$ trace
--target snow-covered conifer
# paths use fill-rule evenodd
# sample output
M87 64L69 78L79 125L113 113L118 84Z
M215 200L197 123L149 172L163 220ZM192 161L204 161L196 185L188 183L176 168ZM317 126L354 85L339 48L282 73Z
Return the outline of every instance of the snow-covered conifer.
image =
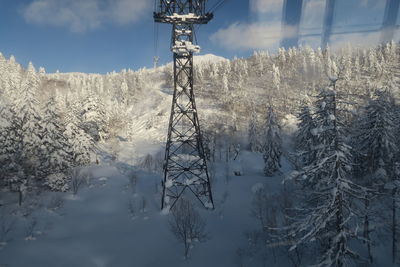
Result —
M21 138L19 128L19 120L16 118L14 110L11 109L10 106L4 106L0 111L0 169L3 174L2 177L3 181L2 182L10 187L10 190L14 190L13 188L20 180L24 178L23 175L18 175L23 172L20 164L22 163L20 157L22 147L21 146Z
M33 66L30 62L21 83L19 91L20 94L16 101L15 110L16 115L13 127L16 127L17 134L21 139L21 159L24 165L25 172L36 176L40 163L40 156L41 136L43 129L41 123L41 118L36 97L36 93L39 86L39 79Z
M381 169L384 169L389 175L393 170L393 163L398 151L395 135L395 124L394 107L392 103L393 98L388 91L377 91L373 99L370 100L357 124L357 131L354 138L354 143L357 144L357 150L360 154L359 165L364 175L368 174L370 179L373 179L372 175ZM373 184L378 185L378 184L382 185L390 180L389 176L383 181L376 180L372 181L365 181L366 185L370 186Z
M120 94L121 102L126 105L129 103L129 88L127 83L124 79L124 81L122 81L120 88L121 96Z
M40 67L38 73L40 78L44 78L46 74L46 71L44 67Z
M278 171L281 166L280 160L282 152L282 146L281 133L280 127L275 114L272 108L273 107L269 107L266 121L265 136L265 141L263 149L264 153L263 157L265 163L264 172L266 176L271 176L277 171Z
M280 67L275 66L275 63L272 67L272 73L273 79L273 83L276 89L279 90L281 82L281 74L279 68Z
M292 224L293 229L288 235L297 237L297 241L292 248L317 240L321 241L319 249L323 251L319 260L317 266L344 266L349 259L355 259L359 257L350 247L350 242L357 234L353 201L354 197L361 198L365 197L365 190L351 181L352 167L351 149L345 142L344 133L339 115L337 96L335 88L336 81L332 81L332 89L322 90L317 99L317 113L318 141L320 147L315 161L298 172L294 173L294 177L305 185L305 200L298 209L299 213Z
M225 72L222 78L222 94L227 94L229 90L229 83L227 75L226 76Z
M258 124L257 115L255 111L253 110L252 114L251 112L250 122L249 120L248 138L250 150L253 152L260 152L262 151L262 147L260 143L259 136L259 128Z
M56 108L56 104L54 98L50 98L45 107L44 112L42 125L43 129L42 139L41 154L42 162L41 167L45 174L49 174L63 172L70 167L71 161L72 159L70 154L68 153L70 149L68 148L69 144L66 139L64 135L64 127L61 122L61 119L58 112Z
M87 133L96 141L103 139L107 137L108 131L106 128L106 114L105 109L100 99L93 95L94 94L89 94L83 101L81 111L79 115L81 119L80 127Z
M71 122L66 125L64 135L67 139L68 144L70 149L69 154L72 155L72 161L74 166L81 166L89 164L91 159L90 155L93 150L94 144L93 139L81 129Z
M19 96L18 91L20 87L21 83L22 76L22 69L20 65L16 62L14 57L12 55L7 62L6 73L7 73L7 77L5 77L5 88L4 88L9 99L14 100Z
M65 192L69 190L68 179L66 174L62 173L55 173L48 175L45 179L45 184L50 190L55 191Z
M392 210L392 223L396 226L392 228L392 236L397 237L397 222L395 209L397 209L395 201L397 197L398 187L396 182L397 178L395 167L395 162L398 151L395 135L395 122L393 99L392 95L386 90L379 90L375 92L374 97L370 100L357 124L357 131L355 134L353 142L357 147L357 166L359 166L357 172L359 181L365 186L371 189L371 192L375 192L381 191L390 187L389 194L394 199ZM373 206L372 200L376 199L376 197L372 197L372 193L365 201L364 230L364 238L368 241L367 245L370 259L372 262L372 257L370 241L371 224L374 220L381 219L378 217L372 217L371 206ZM391 247L395 247L397 241L395 237ZM397 256L393 252L393 260Z
M308 165L315 160L315 151L316 139L315 130L316 126L313 118L311 114L309 106L303 106L300 111L298 115L299 122L298 125L298 129L295 136L296 140L296 148L300 156L302 165Z

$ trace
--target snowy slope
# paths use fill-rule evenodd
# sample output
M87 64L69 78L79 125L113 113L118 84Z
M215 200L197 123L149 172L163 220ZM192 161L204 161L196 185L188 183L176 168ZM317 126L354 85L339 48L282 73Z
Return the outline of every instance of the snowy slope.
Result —
M194 60L193 58L194 64L217 63L224 62L228 61L229 60L223 57L212 54L205 54L203 55L198 55L194 56Z
M191 266L195 267L212 266L237 266L237 250L247 242L243 232L256 227L256 222L249 213L254 186L266 181L262 171L262 157L247 152L243 156L243 164L246 168L246 175L239 177L230 175L229 167L226 175L227 167L220 162L217 169L218 178L213 185L216 207L216 211L207 211L199 208L200 213L206 220L210 239L203 243L196 244L191 253L191 258L187 260L182 259L183 248L169 231L168 224L169 217L161 214L159 209L160 193L156 191L155 185L161 176L137 170L138 186L134 195L129 187L129 179L119 167L122 162L108 166L95 166L88 169L92 176L90 186L82 189L75 198L70 193L61 195L65 203L56 213L44 208L35 211L30 217L39 220L31 240L25 240L26 229L29 225L29 219L19 221L17 229L13 229L13 240L0 251L0 264L7 266L28 266L32 267L55 266L65 267L74 266L90 267L159 266ZM144 144L135 147L135 155L141 155L163 148ZM282 184L280 178L270 178L265 186L273 190L278 190ZM132 149L126 144L122 144L121 158L129 159ZM129 210L130 202L138 208L134 217ZM144 211L140 211L140 207L144 198L147 206ZM40 197L45 200L48 195Z

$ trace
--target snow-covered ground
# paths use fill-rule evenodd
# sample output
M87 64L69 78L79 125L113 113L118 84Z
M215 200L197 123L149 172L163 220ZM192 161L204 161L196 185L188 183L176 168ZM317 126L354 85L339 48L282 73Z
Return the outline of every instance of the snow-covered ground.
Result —
M212 184L216 207L214 211L205 210L198 206L198 210L206 222L209 240L195 245L186 261L183 257L183 247L170 232L168 222L170 215L163 215L160 211L160 198L159 187L160 175L140 170L134 165L138 165L141 157L149 153L154 154L163 149L162 144L141 142L131 144L121 141L120 145L119 158L115 161L108 161L105 156L101 164L85 169L91 175L89 184L82 187L74 197L71 193L45 193L37 197L37 208L26 216L14 215L15 224L8 236L8 241L0 251L0 266L30 266L34 267L53 266L67 267L74 266L175 266L237 266L237 250L246 245L245 230L252 230L256 228L256 221L250 214L251 201L255 190L262 185L273 191L278 190L282 182L278 177L267 178L263 175L261 155L243 151L241 162L244 172L244 176L233 176L232 169L237 161L232 161L228 165L222 160L216 164L216 178ZM130 167L138 180L136 192L132 192L129 181ZM50 205L51 200L56 202L57 196L63 201L62 205L57 209Z
M205 266L228 267L291 266L285 250L289 245L278 242L261 244L263 248L275 247L282 248L276 255L270 251L261 255L264 259L257 258L262 252L250 253L252 240L246 237L245 232L261 231L261 223L251 215L252 202L258 189L264 188L269 198L265 205L281 205L275 195L283 189L282 178L292 170L290 164L283 158L282 172L273 177L266 177L263 172L264 164L261 154L241 150L239 160L225 162L225 151L217 151L217 161L210 169L214 177L212 186L216 209L210 212L197 205L198 211L205 220L209 239L205 242L195 244L188 259L183 259L183 245L176 240L169 228L168 222L171 216L160 213L160 186L161 174L144 168L143 160L151 154L157 163L156 169L160 170L160 161L163 157L165 141L171 105L172 90L167 80L171 78L170 65L148 70L103 76L82 74L49 74L48 89L57 83L59 91L69 90L79 97L86 91L101 92L110 115L114 112L125 116L121 130L105 144L101 143L98 158L100 163L82 170L88 181L74 197L71 192L65 193L46 192L39 195L28 195L22 207L17 207L18 197L16 193L11 194L6 190L0 192L0 267L92 266ZM231 142L249 145L246 139L250 104L255 105L258 99L262 100L258 105L267 106L265 91L277 92L273 87L264 87L271 84L268 73L274 77L278 75L285 81L299 71L274 72L264 66L274 66L266 56L216 65L226 59L211 55L205 55L193 60L204 70L202 82L196 85L197 103L202 129L212 128L217 133L239 126L234 135L224 140L223 134L218 135L221 147ZM389 247L388 234L382 235L379 228L374 234L374 263L370 266L390 266ZM298 123L294 115L281 112L284 155L289 157L293 147L292 138ZM123 105L112 99L129 83L134 94L125 94L136 99L129 105ZM237 70L250 81L249 73L260 75L251 84L243 86L243 79L234 79ZM311 250L304 254L305 261L313 262L318 253ZM138 179L137 187L133 191L131 184L132 174ZM233 98L220 101L226 95L214 93L222 90ZM243 176L233 176L234 170L241 170ZM263 117L265 109L253 110ZM292 92L295 99L298 90L297 83ZM228 101L231 110L223 106L223 101ZM81 84L87 84L79 94ZM279 206L277 213L282 212L283 208ZM229 81L224 89L224 80ZM219 129L221 122L225 127Z

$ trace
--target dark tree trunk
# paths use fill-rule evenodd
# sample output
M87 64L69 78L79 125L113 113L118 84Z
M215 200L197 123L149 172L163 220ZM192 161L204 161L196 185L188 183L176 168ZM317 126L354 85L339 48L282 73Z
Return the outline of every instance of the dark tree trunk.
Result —
M397 229L396 210L396 189L393 189L392 192L392 263L395 264L397 255L396 256L397 250Z
M371 264L373 262L373 258L371 248L370 232L369 211L370 205L370 201L367 195L367 197L365 200L365 209L366 213L364 219L364 229L363 234L365 241L367 243L368 257Z
M336 216L336 229L338 234L342 232L343 230L343 211L342 206L343 204L342 195L339 194L338 197L337 202L338 200L338 210ZM345 253L345 251L343 251L345 246L345 242L346 242L342 236L340 239L340 240L337 245L337 253L340 253L342 256L337 259L337 267L342 267L343 265L343 257Z
M22 191L19 189L18 193L19 195L19 206L21 206L22 205L23 195Z

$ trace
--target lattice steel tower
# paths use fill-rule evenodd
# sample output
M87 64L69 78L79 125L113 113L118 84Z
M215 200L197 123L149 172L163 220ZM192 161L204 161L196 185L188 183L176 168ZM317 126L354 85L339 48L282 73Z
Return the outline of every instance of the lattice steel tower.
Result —
M163 190L161 204L162 209L167 208L171 209L179 198L187 193L191 193L207 208L214 208L209 176L204 151L193 89L193 53L199 52L200 47L194 44L194 24L207 24L213 17L212 13L205 13L206 0L160 0L157 9L154 13L154 22L172 24L172 38L171 49L173 53L174 65L174 89L165 155L164 174L162 184Z

